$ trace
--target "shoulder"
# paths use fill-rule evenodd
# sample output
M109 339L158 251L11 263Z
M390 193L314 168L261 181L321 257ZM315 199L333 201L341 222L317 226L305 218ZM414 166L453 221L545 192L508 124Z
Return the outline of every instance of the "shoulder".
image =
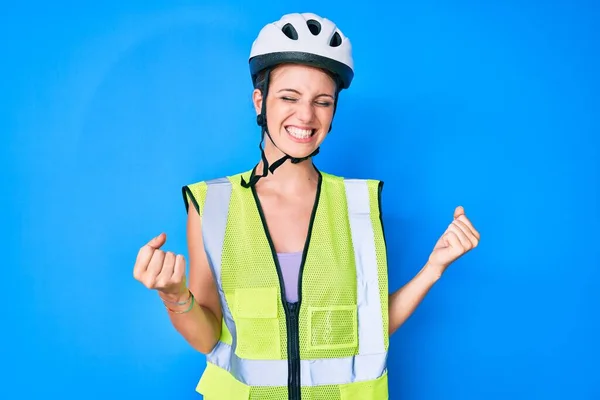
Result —
M186 212L189 211L190 204L193 204L199 214L202 215L202 211L209 185L222 184L230 184L234 187L241 182L242 178L248 179L251 173L251 169L247 171L239 172L232 175L229 175L217 177L210 177L204 180L194 182L183 185L181 189L186 210Z
M327 192L331 195L343 196L349 212L353 214L381 216L381 206L382 202L381 197L383 185L383 181L378 179L361 177L349 177L334 175L320 171L322 178L323 185L328 187Z
M349 177L331 174L323 171L319 171L322 177L323 183L329 185L342 185L346 187L367 187L370 191L374 191L379 194L383 187L383 181L379 179L368 177Z

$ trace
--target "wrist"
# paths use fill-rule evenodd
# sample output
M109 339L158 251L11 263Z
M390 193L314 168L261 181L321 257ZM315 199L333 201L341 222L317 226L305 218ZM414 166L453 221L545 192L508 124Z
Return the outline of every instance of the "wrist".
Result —
M177 293L169 292L158 291L159 297L165 302L175 304L179 303L182 304L187 303L190 297L191 293L187 287L182 287Z
M423 272L432 283L434 283L438 281L442 276L445 269L443 266L437 264L433 264L429 262L428 261L423 269Z
M163 298L163 295L159 295L166 309L172 314L185 314L189 312L193 309L195 301L193 294L190 290L186 288L186 293L175 294L165 295Z

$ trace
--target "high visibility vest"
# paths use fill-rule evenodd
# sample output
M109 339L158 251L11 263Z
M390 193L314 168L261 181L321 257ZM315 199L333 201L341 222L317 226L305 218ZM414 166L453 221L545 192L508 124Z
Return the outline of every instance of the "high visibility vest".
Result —
M319 172L318 188L300 268L298 303L288 303L276 252L269 234L260 202L254 187L245 188L240 185L242 176L248 181L252 170L233 176L191 184L182 188L187 211L191 203L201 215L204 245L217 287L223 315L221 336L216 346L207 356L207 365L195 389L208 400L284 400L288 399L353 400L388 400L387 362L388 340L388 292L386 252L380 205L382 181L347 179Z

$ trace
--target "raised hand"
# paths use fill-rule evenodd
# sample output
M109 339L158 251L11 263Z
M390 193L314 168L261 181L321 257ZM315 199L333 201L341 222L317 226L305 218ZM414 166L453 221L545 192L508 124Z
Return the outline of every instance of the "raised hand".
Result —
M454 212L454 219L440 238L434 247L428 261L429 266L437 270L441 275L450 264L469 251L478 246L480 239L480 235L466 216L463 206L458 206Z
M135 279L139 281L149 289L154 289L166 295L173 296L183 295L188 293L186 286L185 273L186 265L184 255L177 255L168 251L164 251L160 249L166 241L166 234L162 233L140 248L135 262L133 274Z

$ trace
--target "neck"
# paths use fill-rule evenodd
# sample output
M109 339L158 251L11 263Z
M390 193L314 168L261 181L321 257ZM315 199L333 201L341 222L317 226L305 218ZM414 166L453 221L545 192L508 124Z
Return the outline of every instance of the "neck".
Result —
M305 191L307 186L311 187L315 186L318 180L318 173L315 168L311 158L296 164L292 164L290 160L287 160L282 164L272 173L269 171L267 176L260 179L258 185L263 185L271 187L275 187L279 190L288 191L294 191L298 190ZM265 151L265 157L267 158L269 166L286 155L271 146L266 146ZM256 172L260 174L264 166L261 159L256 168Z

